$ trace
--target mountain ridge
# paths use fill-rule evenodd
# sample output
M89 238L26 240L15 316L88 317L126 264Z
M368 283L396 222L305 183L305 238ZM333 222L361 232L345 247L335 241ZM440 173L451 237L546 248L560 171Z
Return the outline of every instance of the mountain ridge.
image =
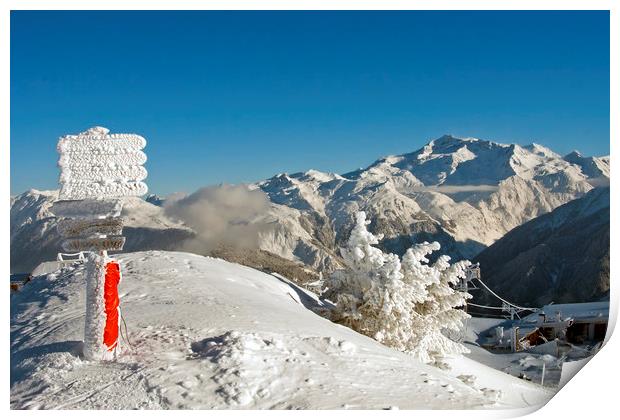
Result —
M536 144L522 146L472 138L459 138L445 134L413 152L380 158L365 168L340 175L313 170L291 174L283 173L249 185L250 189L260 189L268 197L269 207L263 216L247 223L261 223L269 228L259 232L258 249L300 263L315 271L329 273L340 266L339 248L347 237L356 212L362 210L367 212L373 231L385 235L381 245L384 250L401 254L413 243L425 240L438 240L444 251L455 259L472 258L516 226L583 195L596 186L609 183L609 158L570 157L570 162L544 146ZM36 225L46 219L44 202L36 202L33 192L29 211L16 202L18 196L11 199L11 241L32 241L32 237L47 241L51 225L44 229L23 229L27 225ZM167 199L153 195L142 201L143 211L152 215L146 221L134 220L132 227L139 228L145 223L162 235L162 248L175 249L174 235L164 235L169 226L177 236L192 236L191 230L181 222L171 220L161 209ZM154 244L148 240L149 231L141 231L136 237L143 240L127 240L133 251ZM21 253L33 253L32 249L22 249L15 253L11 247L12 270ZM37 214L35 208L40 208L43 213Z
M600 187L592 190L582 197L567 203L512 230L478 255L474 260L481 264L481 272L485 282L498 293L521 304L539 306L550 302L561 303L584 302L598 300L609 294L610 234L610 187ZM487 295L483 295L487 302L497 302Z
M471 138L460 139L446 134L414 152L383 157L366 167L340 175L312 172L311 178L308 173L282 174L254 184L265 192L274 204L298 210L297 219L312 214L333 231L337 246L348 233L355 210L364 210L369 214L372 228L385 236L383 245L386 250L400 253L415 240L438 240L454 258L470 258L518 225L582 195L608 178L609 161L602 158L586 158L575 162L568 162L558 154L543 146L536 144L521 146ZM594 182L584 168L595 159L598 165L607 167ZM314 261L304 261L317 267Z

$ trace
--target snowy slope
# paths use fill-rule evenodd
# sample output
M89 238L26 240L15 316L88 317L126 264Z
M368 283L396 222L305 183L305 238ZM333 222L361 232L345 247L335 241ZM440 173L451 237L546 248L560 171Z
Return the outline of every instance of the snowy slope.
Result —
M152 251L121 255L124 276L121 291L123 312L131 345L116 363L85 362L79 357L84 321L84 285L81 268L59 272L35 279L11 299L11 408L18 408L441 408L522 408L543 403L553 395L550 391L462 358L450 361L453 370L445 371L419 363L408 355L387 348L370 339L318 316L308 308L321 304L310 293L274 276L220 260L183 253ZM473 383L466 381L455 377L464 374L477 376Z

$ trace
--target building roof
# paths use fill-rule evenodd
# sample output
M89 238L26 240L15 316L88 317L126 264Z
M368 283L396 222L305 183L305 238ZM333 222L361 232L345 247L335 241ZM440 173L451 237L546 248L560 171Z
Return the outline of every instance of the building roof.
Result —
M522 320L527 323L537 322L540 313L544 312L548 318L554 318L559 311L563 319L572 318L576 321L591 320L598 319L607 321L609 314L609 301L600 301L598 302L575 303L565 304L554 304L546 305L538 312L529 315Z

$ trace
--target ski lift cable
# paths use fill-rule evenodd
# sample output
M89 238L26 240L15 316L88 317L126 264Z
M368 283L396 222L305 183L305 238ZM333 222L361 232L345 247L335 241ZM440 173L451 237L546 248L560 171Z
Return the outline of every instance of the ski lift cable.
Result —
M481 308L487 309L504 310L505 308L506 307L502 307L488 306L476 304L477 303L468 302L467 305ZM519 309L514 313L518 313L531 310L530 308L527 308L523 309Z
M535 311L539 309L540 308L528 308L519 306L512 303L502 298L489 288L482 280L478 278L477 281L494 296L500 300L501 301L517 309L531 311Z
M467 305L485 309L491 309L502 310L505 308L501 307L496 307L481 305L473 303L468 302Z
M523 311L535 311L539 309L540 308L532 308L522 307L514 304L502 298L493 291L480 279L476 279L482 286L490 292L490 293L501 301L505 303L510 306Z
M468 311L468 314L483 317L488 317L489 315L489 313L485 313L472 311ZM503 315L502 314L501 319L508 319L510 319L505 316L507 315ZM495 317L498 319L500 319L501 318Z

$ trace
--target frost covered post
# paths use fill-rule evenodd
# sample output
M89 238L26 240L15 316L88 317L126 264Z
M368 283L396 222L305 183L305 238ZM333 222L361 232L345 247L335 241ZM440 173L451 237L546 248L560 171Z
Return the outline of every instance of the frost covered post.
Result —
M86 290L86 310L83 354L87 360L113 360L119 349L120 313L118 287L121 277L120 265L107 255L107 251L121 251L126 240L122 235L123 222L121 218L122 197L144 195L147 191L147 186L143 181L147 175L145 168L146 155L141 151L146 145L145 138L134 134L109 134L108 128L94 127L77 135L68 135L60 138L57 147L60 157L58 163L61 171L59 200L52 205L52 212L63 219L58 222L58 231L63 238L62 247L67 252L88 251L85 266Z

